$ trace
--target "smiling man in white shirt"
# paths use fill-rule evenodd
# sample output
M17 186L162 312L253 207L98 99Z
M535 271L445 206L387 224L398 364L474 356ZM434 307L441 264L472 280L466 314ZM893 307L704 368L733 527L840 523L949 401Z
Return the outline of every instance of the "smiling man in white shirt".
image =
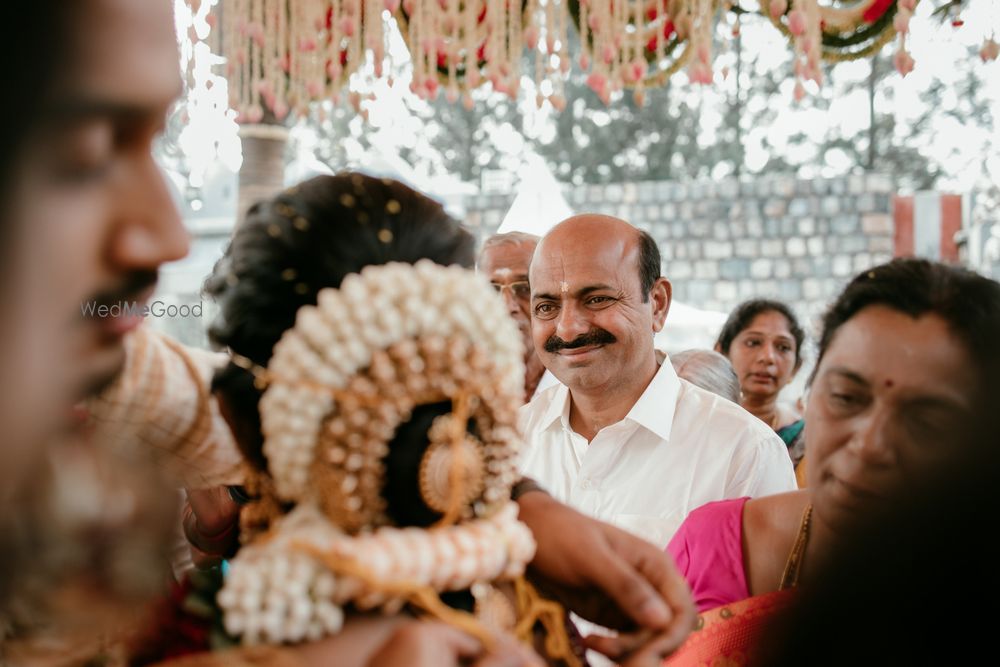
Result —
M537 395L521 412L521 425L526 441L522 469L560 500L664 547L688 513L704 503L727 498L767 495L796 488L794 474L783 443L772 430L737 405L678 378L670 363L657 364L652 338L663 326L671 301L671 285L660 273L660 255L654 239L624 221L607 216L584 214L561 222L538 244L530 268L532 336L542 362L562 383Z

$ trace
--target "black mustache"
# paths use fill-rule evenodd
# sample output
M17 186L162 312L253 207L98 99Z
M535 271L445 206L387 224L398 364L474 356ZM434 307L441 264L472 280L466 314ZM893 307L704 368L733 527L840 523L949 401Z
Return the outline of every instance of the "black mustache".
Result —
M134 301L136 297L149 288L156 285L159 273L155 270L139 270L133 272L118 286L112 289L105 290L94 295L90 300L98 305L111 305Z
M577 337L571 341L567 342L555 335L551 336L544 344L543 349L549 353L555 353L561 350L568 349L575 349L592 345L599 345L615 343L617 340L611 333L603 329L595 328Z

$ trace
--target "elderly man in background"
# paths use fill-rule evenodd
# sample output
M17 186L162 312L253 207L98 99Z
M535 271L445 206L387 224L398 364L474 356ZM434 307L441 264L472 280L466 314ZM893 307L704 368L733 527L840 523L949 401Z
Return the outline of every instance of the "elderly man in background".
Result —
M540 359L562 384L548 388L522 409L521 424L527 444L521 467L559 499L588 514L629 530L663 548L690 510L711 501L737 497L766 495L796 488L794 475L782 442L771 430L737 405L678 378L670 364L657 364L652 335L662 329L671 301L671 285L660 273L660 255L654 239L620 219L587 213L564 220L539 242L530 266L532 334Z
M740 396L740 388L739 379L730 361L723 355L713 350L705 349L692 349L671 355L669 359L678 377L704 389L738 404Z
M529 312L530 294L528 271L532 256L539 240L537 236L521 232L512 232L492 235L483 244L477 260L477 269L488 278L493 286L503 297L509 313L517 324L523 336L525 371L525 402L529 401L540 392L557 382L553 375L546 371L535 350L532 338Z

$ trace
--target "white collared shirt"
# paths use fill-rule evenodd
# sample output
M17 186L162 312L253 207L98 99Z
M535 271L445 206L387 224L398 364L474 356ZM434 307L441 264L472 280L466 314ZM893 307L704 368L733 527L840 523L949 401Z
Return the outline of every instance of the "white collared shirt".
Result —
M519 422L525 441L521 462L522 473L535 480L555 497L587 514L634 533L664 548L689 512L708 502L745 496L762 496L797 489L794 473L784 442L765 424L739 406L677 377L670 363L663 364L624 420L601 429L590 444L569 425L570 401L569 389L561 384L548 388L520 409Z

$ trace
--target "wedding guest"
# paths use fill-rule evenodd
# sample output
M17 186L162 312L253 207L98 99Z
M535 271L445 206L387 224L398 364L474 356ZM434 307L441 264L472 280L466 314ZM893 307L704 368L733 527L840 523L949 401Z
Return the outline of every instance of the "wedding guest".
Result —
M663 548L689 511L707 502L726 498L767 495L796 488L793 471L781 440L761 422L734 403L678 378L670 363L658 364L652 338L663 326L671 301L671 285L661 274L660 255L654 239L621 219L588 213L564 220L546 235L537 247L530 268L532 334L540 359L562 384L547 389L521 409L521 425L527 442L521 468L558 498L583 512L633 532Z
M732 365L726 357L712 350L692 349L670 355L669 359L678 377L706 390L723 397L735 403L739 403L740 389L738 378Z
M977 425L990 415L1000 330L1000 285L967 270L918 259L900 259L856 275L827 311L807 408L809 488L752 500L746 497L708 504L692 513L671 542L668 549L689 582L698 608L703 611L755 596L793 588L802 576L820 566L854 524L973 444Z
M784 442L794 465L798 464L804 454L803 421L800 414L791 407L779 404L778 399L781 392L794 378L802 364L802 348L804 341L804 332L791 309L781 302L764 299L754 299L741 304L733 310L720 332L715 348L731 361L739 379L741 392L740 405L774 430Z

